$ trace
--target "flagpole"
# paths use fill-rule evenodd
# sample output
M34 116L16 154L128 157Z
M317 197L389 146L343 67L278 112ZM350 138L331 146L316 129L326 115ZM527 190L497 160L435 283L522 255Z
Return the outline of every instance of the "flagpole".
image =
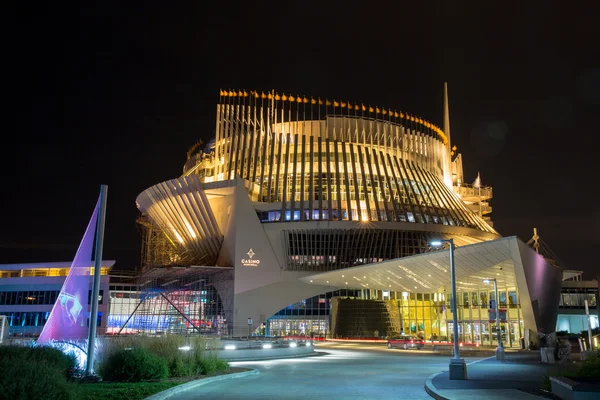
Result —
M85 375L92 376L94 372L93 369L97 322L99 289L100 284L102 261L102 254L104 233L106 209L107 192L108 188L107 185L101 185L98 217L97 222L96 239L96 243L94 259L94 267L93 286L91 294L91 305L92 307L89 319L89 327L86 370Z

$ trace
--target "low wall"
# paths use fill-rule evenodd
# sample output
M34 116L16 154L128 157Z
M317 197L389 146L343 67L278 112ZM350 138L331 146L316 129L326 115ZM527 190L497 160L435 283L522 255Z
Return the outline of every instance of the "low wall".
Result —
M564 400L595 400L600 398L600 383L594 380L590 382L576 382L570 379L563 377L550 377L552 394Z
M305 345L294 347L274 347L269 349L257 348L237 348L234 350L218 350L218 358L228 361L243 361L258 360L280 358L289 358L315 355L314 346L310 345L304 346Z

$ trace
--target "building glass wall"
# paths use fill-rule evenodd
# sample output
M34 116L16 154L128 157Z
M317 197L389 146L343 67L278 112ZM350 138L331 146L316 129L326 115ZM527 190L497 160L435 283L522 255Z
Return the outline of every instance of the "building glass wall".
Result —
M402 332L413 334L426 340L443 341L453 341L453 315L450 308L451 296L444 293L404 293L395 293L397 305L400 311L400 324ZM481 290L470 292L457 292L458 329L460 342L484 345L493 345L497 343L497 333L495 313L490 313L490 300L495 300L495 292L488 290ZM508 347L519 347L523 330L523 326L517 292L510 289L499 289L500 330L503 343Z
M313 335L316 337L330 335L330 322L331 298L337 296L353 298L358 300L371 299L388 302L390 317L398 320L392 322L398 331L393 334L401 332L414 335L429 341L453 342L453 317L450 307L451 296L444 293L419 293L378 291L377 290L341 290L320 295L291 305L280 311L268 320L265 334L275 336ZM490 300L495 300L494 290L485 289L469 292L458 292L457 302L459 342L493 346L497 344L497 334L495 313L490 313ZM500 332L502 341L505 347L519 347L523 331L523 324L520 305L517 291L511 288L499 288Z
M331 307L331 300L333 297L340 296L351 298L361 298L361 290L350 290L342 289L336 291L328 292L293 304L281 310L277 313L267 320L264 332L259 332L271 336L305 336L324 337L329 334L329 318Z
M60 292L59 290L30 290L26 291L10 291L0 292L0 305L53 305L55 302ZM99 290L98 304L103 304L103 290ZM91 291L88 291L88 304L90 304L91 296Z
M596 307L597 303L598 292L598 288L563 288L562 291L560 300L559 307L564 308L583 308L585 305L585 300L588 300L588 307Z

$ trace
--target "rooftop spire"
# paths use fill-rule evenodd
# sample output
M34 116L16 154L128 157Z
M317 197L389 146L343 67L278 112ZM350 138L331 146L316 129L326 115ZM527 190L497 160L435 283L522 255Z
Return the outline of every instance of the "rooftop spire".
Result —
M448 87L447 82L444 82L444 109L443 126L443 130L447 136L448 140L448 147L451 148L450 126L449 115L448 89Z

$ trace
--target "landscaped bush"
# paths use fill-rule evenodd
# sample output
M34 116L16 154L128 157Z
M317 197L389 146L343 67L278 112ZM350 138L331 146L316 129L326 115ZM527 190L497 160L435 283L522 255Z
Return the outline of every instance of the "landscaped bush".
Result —
M169 361L168 367L169 369L169 377L180 377L191 376L192 374L189 363L184 362L182 357L173 356Z
M209 355L211 356L204 357L198 360L198 363L201 365L203 374L211 374L220 371L225 371L229 369L229 364L224 360L222 360L217 357L213 355Z
M108 361L116 354L128 349L142 349L157 356L166 362L170 377L190 377L229 369L229 363L217 358L215 349L207 349L207 341L203 336L186 337L178 335L170 335L162 337L152 337L138 336L110 338L104 341L99 358L99 366L98 370L105 380L109 379L104 375L105 371L109 371ZM188 350L181 350L188 347Z
M19 358L20 357L11 357L1 358L8 352L1 352L4 353L0 357L0 399L20 400L43 399L70 400L71 397L63 369L58 367L47 360ZM30 354L38 354L34 352Z
M167 378L169 374L169 369L167 360L158 356L143 348L134 348L130 350L125 349L112 353L100 366L100 375L107 381L116 381L137 382L147 380L158 380Z
M584 361L583 362L580 368L575 371L569 373L564 375L572 379L581 378L595 378L600 380L600 357Z
M580 366L572 368L567 368L552 376L561 376L577 381L600 381L600 351L597 358L583 361ZM545 375L542 384L544 389L550 391L551 389L551 385L550 376Z
M166 363L169 377L191 377L203 374L208 374L229 369L229 365L226 361L218 359L215 348L208 348L206 338L199 336L188 337L177 335L169 335L161 337L133 336L106 338L103 342L98 359L99 364L98 371L105 380L113 380L105 375L110 372L115 355L133 349L142 349L158 357Z
M69 355L65 354L59 350L54 348L42 346L38 347L20 346L0 346L0 360L11 360L15 363L31 362L32 363L43 363L57 370L65 379L72 379L78 372L77 361L74 355Z

